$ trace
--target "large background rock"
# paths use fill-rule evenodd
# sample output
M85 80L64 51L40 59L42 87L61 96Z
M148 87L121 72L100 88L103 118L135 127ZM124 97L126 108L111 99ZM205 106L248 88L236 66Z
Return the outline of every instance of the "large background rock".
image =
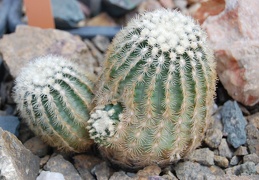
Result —
M218 15L209 17L206 20L203 24L203 28L207 31L209 39L215 52L215 54L217 61L217 71L220 80L230 95L236 100L246 105L252 106L259 102L259 83L258 79L259 75L259 6L259 0L226 0L226 6L224 11Z
M37 57L50 54L61 55L65 57L76 61L85 68L87 72L92 73L94 72L94 66L97 66L97 61L92 55L89 49L85 43L78 37L74 36L67 32L59 30L53 29L44 29L22 25L17 27L15 33L8 35L4 35L0 42L0 52L3 56L3 59L9 67L11 75L15 78L19 72L24 65L29 61Z
M3 130L0 127L0 179L7 180L35 180L39 172L39 168L40 158L32 154L29 150L25 148L19 140L12 134L8 132Z

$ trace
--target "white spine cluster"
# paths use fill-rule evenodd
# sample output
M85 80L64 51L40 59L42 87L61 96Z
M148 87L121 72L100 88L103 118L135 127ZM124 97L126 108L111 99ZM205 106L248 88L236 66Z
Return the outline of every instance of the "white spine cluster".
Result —
M90 136L93 139L97 142L105 140L110 137L112 137L115 133L115 122L112 118L112 117L115 112L115 110L113 109L108 110L110 111L105 111L103 106L99 106L94 109L96 109L94 113L92 113L90 119L88 120L88 124L87 129L89 130Z

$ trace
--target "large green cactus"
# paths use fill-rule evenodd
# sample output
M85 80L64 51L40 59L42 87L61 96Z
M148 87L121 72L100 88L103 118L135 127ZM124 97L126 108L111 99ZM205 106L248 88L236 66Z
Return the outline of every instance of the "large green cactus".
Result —
M103 70L98 83L98 91L95 99L97 106L92 113L88 128L91 136L101 147L103 154L112 161L125 167L137 168L156 163L162 166L178 160L188 152L199 146L205 130L210 119L216 80L215 65L212 52L207 46L205 33L201 29L191 18L185 16L178 12L163 9L145 13L133 20L122 30L117 35L109 48Z
M39 136L50 145L70 152L81 152L89 148L93 141L89 138L89 134L86 128L88 119L90 118L89 114L92 108L93 89L93 82L86 73L75 64L61 57L55 56L46 56L38 58L27 65L21 72L17 78L14 90L14 99L17 104L17 109L19 110L21 117L25 119L32 131Z

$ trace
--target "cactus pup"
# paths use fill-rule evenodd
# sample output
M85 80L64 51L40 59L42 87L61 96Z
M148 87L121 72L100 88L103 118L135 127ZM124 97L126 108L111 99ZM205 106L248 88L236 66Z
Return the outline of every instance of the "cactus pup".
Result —
M20 112L20 116L25 120L32 131L50 145L68 152L82 152L89 148L93 141L89 138L89 134L86 128L88 119L90 118L89 112L93 109L91 104L93 97L93 81L78 65L73 62L69 61L62 57L50 55L38 58L37 58L24 67L19 75L16 79L14 89L14 99L17 104L17 108Z
M114 163L126 168L140 168L154 163L163 166L178 160L188 152L199 146L211 117L211 107L213 103L216 79L215 64L212 52L207 45L205 32L190 18L176 11L162 9L151 12L147 12L134 19L123 29L117 34L109 48L103 67L103 71L99 79L95 100L97 104L96 108L92 111L88 127L91 138L99 145L104 156Z

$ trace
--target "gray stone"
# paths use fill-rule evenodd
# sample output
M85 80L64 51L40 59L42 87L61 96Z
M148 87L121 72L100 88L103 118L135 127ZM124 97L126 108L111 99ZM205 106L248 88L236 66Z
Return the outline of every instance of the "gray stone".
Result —
M95 36L92 40L92 41L94 44L100 51L105 52L106 52L106 49L107 51L109 44L110 46L110 41L107 37L99 35Z
M84 42L89 49L92 55L92 59L93 57L95 61L96 60L98 64L98 66L101 66L103 64L104 60L105 59L103 54L98 50L90 40L86 39L85 38ZM99 67L95 67L94 71L98 73L99 73L100 70L101 72L101 68Z
M47 155L43 157L40 159L40 167L43 168L46 163L47 163L50 158L50 155Z
M228 167L229 163L228 159L226 157L218 156L214 156L214 158L215 164L221 167L226 168Z
M240 146L234 153L234 155L239 156L243 156L248 154L247 147L243 146Z
M57 172L43 171L42 171L38 177L37 176L36 180L65 180L64 176L63 175L63 174Z
M247 140L248 148L251 154L252 153L256 153L259 157L259 131L254 125L249 123L246 127L247 135Z
M219 152L219 155L230 159L231 157L232 159L233 154L232 150L230 148L227 143L226 139L224 137L221 141L221 142L218 148Z
M118 172L113 173L113 174L110 178L109 180L132 180L134 179L126 175L124 171L120 171Z
M102 160L96 157L88 155L82 154L81 154L73 157L74 163L75 168L76 168L83 179L91 180L94 179L93 175L91 173L91 169L95 167L96 165L101 163L102 161Z
M159 176L150 176L146 179L151 180L165 180L163 177Z
M83 12L82 12L78 3L76 0L51 0L52 10L54 18L62 19L63 20L70 24L72 26L76 26L78 22L84 19L85 18Z
M187 157L187 159L189 159L191 161L197 162L203 165L205 165L209 166L214 165L214 153L210 150L208 149L210 148L204 148L200 149L197 149L190 153Z
M93 171L96 176L98 180L108 180L111 174L111 170L108 166L106 162L103 162L99 164L94 167Z
M245 128L247 124L247 122L242 113L236 101L227 101L223 106L221 111L223 126L223 133L226 133L227 135L227 141L235 148L237 148L243 144L247 143L246 142L246 133Z
M215 166L210 166L209 168L212 174L216 176L216 177L220 177L225 175L225 174L224 170L221 170L223 169L218 166L214 165Z
M250 175L251 174L255 174L256 170L255 163L253 162L247 162L245 163L240 165L241 169L240 167L241 173L242 174L246 174Z
M244 163L249 162L254 162L255 164L259 164L259 156L257 154L253 153L251 154L246 155L243 157L243 161Z
M195 179L199 180L215 178L215 177L212 173L208 167L204 166L203 166L198 163L187 161L183 162L181 162L177 164L174 168L175 171L178 179Z
M3 130L0 127L0 179L7 180L35 180L37 176L39 171L39 167L40 159L36 156L32 154L29 150L25 148L22 144L13 134Z
M229 168L228 168L225 170L226 174L231 175L238 175L236 176L242 175L246 175L255 174L256 172L256 168L255 163L251 162L246 162L246 163L239 165Z
M240 161L240 157L234 156L233 156L230 161L230 165L234 166L238 164Z
M238 176L234 175L226 175L223 177L215 180L257 180L259 179L259 175L242 175Z
M218 148L219 144L220 145L222 137L223 137L222 131L219 129L208 129L206 133L206 136L204 140L207 145L211 148Z
M35 137L34 137L28 140L24 143L24 146L28 149L34 154L40 157L42 157L48 154L51 148L45 143L40 139L41 138L37 136Z
M246 118L249 124L253 124L258 130L259 128L259 112L256 113L249 116L246 116Z
M20 73L22 67L31 60L37 57L51 54L58 55L62 56L72 61L74 61L84 68L87 73L93 73L95 68L98 64L97 60L94 58L86 44L78 37L71 34L67 32L55 29L43 29L36 27L26 26L22 25L16 27L15 33L9 34L4 36L0 41L0 52L3 56L3 58L9 69L12 76L15 77ZM29 36L24 37L24 34L29 34Z
M17 136L19 135L18 129L20 125L20 121L19 121L18 117L14 116L0 116L0 126L3 130L10 131L8 132L12 133Z
M62 173L66 180L80 180L82 179L72 164L68 161L64 159L61 155L56 155L58 156L51 157L47 163L44 167L44 170L53 172L57 172Z

